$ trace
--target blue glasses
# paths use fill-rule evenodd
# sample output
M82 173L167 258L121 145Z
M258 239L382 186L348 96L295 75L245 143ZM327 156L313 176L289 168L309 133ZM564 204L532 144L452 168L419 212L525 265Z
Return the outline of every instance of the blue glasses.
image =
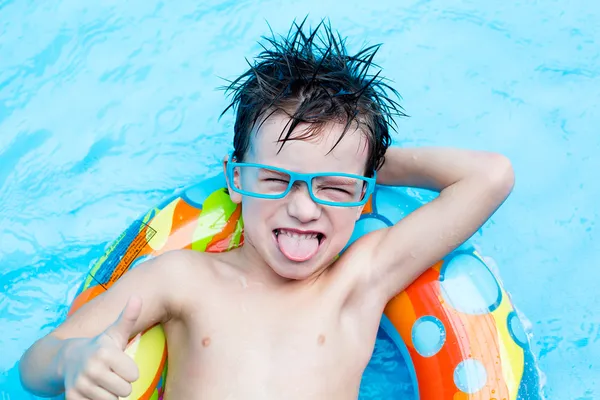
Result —
M279 199L284 197L301 182L305 183L311 198L315 203L331 206L344 207L360 206L365 204L375 188L376 176L370 178L358 175L333 172L311 173L299 173L276 167L253 163L243 163L231 161L233 158L231 154L226 170L229 183L232 190L243 195L266 199Z

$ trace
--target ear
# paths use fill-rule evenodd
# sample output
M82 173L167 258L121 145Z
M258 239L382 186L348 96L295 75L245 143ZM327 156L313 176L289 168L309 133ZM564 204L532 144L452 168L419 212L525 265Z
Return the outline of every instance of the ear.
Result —
M237 204L240 204L242 200L242 195L232 190L232 183L239 187L239 171L235 170L233 172L233 178L234 182L230 182L229 177L227 172L227 168L229 160L229 156L227 154L223 159L223 169L227 184L227 187L231 201Z

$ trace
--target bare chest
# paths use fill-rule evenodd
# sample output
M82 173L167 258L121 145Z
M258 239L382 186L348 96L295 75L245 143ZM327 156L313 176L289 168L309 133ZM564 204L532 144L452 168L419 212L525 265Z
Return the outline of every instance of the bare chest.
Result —
M190 339L190 349L194 349L204 359L215 357L230 359L237 364L247 362L256 365L256 360L262 360L261 364L268 364L272 366L271 375L280 372L279 366L284 364L297 370L304 368L312 370L319 367L327 368L346 353L344 350L355 345L353 336L347 332L351 321L343 321L339 309L332 304L323 306L311 299L304 302L293 296L288 299L260 296L231 296L230 300L210 311L203 313L187 322Z
M193 308L181 322L168 329L170 377L173 373L212 386L221 394L219 387L229 386L227 390L236 391L235 387L246 394L257 390L256 398L269 399L284 395L290 399L295 392L302 398L332 398L333 393L355 392L358 388L362 374L371 354L373 344L356 325L361 323L345 316L335 300L294 294L275 296L258 293L240 293L234 291L224 298L215 299L214 306Z

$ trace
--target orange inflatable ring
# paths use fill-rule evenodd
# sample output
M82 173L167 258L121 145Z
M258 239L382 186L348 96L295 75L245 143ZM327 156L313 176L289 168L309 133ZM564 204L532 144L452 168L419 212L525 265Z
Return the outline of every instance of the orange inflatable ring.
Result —
M388 304L380 325L403 354L412 376L415 398L429 400L465 400L469 399L504 400L539 399L539 374L526 333L508 295L495 275L471 245L467 243L433 266ZM226 191L223 174L208 179L187 189L146 213L141 219L134 222L108 249L105 254L93 265L80 288L69 311L69 315L112 285L125 273L143 261L174 249L190 249L209 252L228 251L243 244L243 225L240 206L231 202ZM133 392L127 399L162 399L167 372L167 348L163 328L157 324L131 340L126 351L137 363L140 369L140 377L133 385ZM422 204L400 189L378 186L364 210L349 244L365 233L394 224Z

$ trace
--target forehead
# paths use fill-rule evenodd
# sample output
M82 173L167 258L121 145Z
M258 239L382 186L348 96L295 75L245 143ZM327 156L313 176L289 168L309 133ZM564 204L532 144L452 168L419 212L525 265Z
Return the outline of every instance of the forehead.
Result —
M258 131L254 131L248 156L248 161L276 166L300 172L323 172L327 171L363 174L368 156L368 144L363 132L351 125L340 141L340 137L344 129L344 125L337 123L329 123L320 127L321 131L311 134L310 138L298 140L288 140L282 148L278 138L285 137L290 123L289 117L282 115L272 115L262 125ZM290 135L290 139L304 136L309 125L300 123Z

